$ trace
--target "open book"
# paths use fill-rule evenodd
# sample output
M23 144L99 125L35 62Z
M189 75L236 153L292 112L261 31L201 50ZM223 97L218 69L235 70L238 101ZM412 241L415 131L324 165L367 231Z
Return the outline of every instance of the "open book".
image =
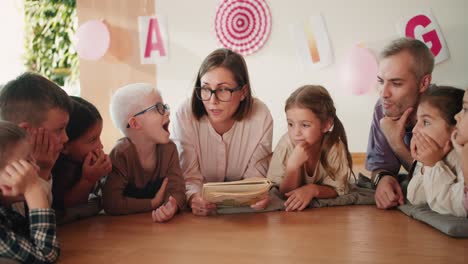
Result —
M218 208L223 207L232 207L249 206L264 198L268 195L269 190L273 184L269 179L263 178L250 178L238 181L205 183L202 190L202 197L208 201L216 204Z

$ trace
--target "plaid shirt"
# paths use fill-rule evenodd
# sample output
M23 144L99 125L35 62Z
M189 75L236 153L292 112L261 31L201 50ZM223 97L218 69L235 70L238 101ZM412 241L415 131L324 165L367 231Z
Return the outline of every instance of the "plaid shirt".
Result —
M2 206L0 209L0 257L10 258L25 263L49 263L54 262L58 259L60 252L60 246L56 234L56 226L55 213L53 209L33 209L29 211L29 221L24 217L10 209Z

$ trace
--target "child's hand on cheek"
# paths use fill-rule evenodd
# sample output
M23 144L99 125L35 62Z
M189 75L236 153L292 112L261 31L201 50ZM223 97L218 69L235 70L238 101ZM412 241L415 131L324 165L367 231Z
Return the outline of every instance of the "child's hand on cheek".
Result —
M93 165L96 163L96 162L98 158L98 156L97 151L92 151L89 153L87 154L91 154L90 163L88 164Z
M19 160L11 162L7 165L0 175L0 187L3 196L14 197L19 196L25 194L29 192L36 187L40 187L37 171L37 167L30 163L24 160Z
M288 169L294 170L300 168L309 158L309 154L311 150L311 146L307 143L305 142L301 142L296 145L287 162L287 165Z
M466 144L462 145L457 143L456 139L458 132L456 129L452 134L451 137L451 141L454 148L457 153L460 157L468 157L468 144Z
M102 168L103 168L102 172L106 175L112 171L112 164L109 156L101 149L99 149L98 158L99 160L99 157L102 157Z
M415 133L412 140L411 145L412 145L411 150L413 158L419 161L425 165L431 167L435 165L439 161L443 159L452 148L450 140L446 142L443 147L439 146L432 138L428 136L423 133Z
M458 132L456 130L452 133L451 140L452 144L459 158L465 181L464 183L466 187L467 185L468 187L468 144L461 145L456 142L456 137Z
M83 177L89 182L94 184L101 178L109 173L112 169L112 165L109 157L101 150L99 151L94 151L87 154L84 161L82 169L83 169Z
M50 170L54 165L57 158L57 154L59 153L57 148L59 147L54 141L47 130L43 128L39 128L32 131L31 136L32 145L33 151L33 155L36 161L38 166L43 170Z

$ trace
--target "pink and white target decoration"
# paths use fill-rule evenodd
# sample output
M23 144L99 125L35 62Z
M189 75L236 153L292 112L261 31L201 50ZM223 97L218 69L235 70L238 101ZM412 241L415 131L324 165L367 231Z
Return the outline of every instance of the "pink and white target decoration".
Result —
M217 10L215 18L215 31L217 39L223 47L230 49L243 55L248 55L253 53L260 49L265 43L270 35L271 27L271 12L265 0L222 0Z

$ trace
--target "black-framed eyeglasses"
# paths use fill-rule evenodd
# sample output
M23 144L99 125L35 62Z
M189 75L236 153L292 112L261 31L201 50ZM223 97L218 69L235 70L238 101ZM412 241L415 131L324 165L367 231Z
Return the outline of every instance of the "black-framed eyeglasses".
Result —
M132 117L135 117L143 114L154 109L156 109L159 114L164 115L165 113L170 111L170 108L168 104L164 104L160 102L158 102L158 103L143 110L133 115ZM127 128L131 127L129 126L131 125L127 124Z
M215 94L216 98L220 101L224 102L228 102L230 101L232 97L232 93L239 91L243 88L243 86L239 86L235 88L221 88L213 90L208 88L200 87L196 87L195 89L198 100L199 99L203 101L207 101L210 100L212 95Z

